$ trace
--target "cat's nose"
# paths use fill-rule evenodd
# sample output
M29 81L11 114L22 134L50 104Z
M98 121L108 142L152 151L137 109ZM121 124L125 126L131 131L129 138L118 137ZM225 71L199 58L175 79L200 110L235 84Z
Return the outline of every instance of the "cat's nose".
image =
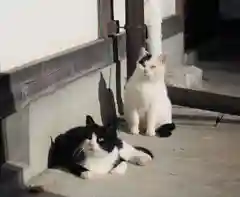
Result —
M90 149L94 149L95 145L95 143L93 142L89 142L88 146L89 146Z
M89 150L94 150L94 145L93 144L89 144L88 147Z
M144 69L144 75L147 75L148 74L148 70Z

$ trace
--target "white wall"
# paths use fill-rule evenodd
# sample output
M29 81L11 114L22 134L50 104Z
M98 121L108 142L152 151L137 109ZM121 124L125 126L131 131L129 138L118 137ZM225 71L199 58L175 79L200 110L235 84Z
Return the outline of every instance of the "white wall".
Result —
M124 26L125 22L125 0L114 0L114 9L115 19L120 21L121 26ZM175 0L159 0L159 4L163 5L162 6L162 14L163 18L165 18L175 14L176 13ZM145 4L148 0L144 0Z
M220 14L221 14L223 18L229 19L233 19L236 18L240 19L240 0L220 0Z
M20 1L12 0L0 0L0 71L4 72L23 65L30 62L56 53L81 44L97 39L98 33L98 23L97 0L24 0ZM125 0L114 0L115 19L119 19L122 26L125 24ZM162 4L163 17L167 17L175 13L175 0L161 0Z
M119 20L120 21L120 25L123 26L125 25L125 0L114 0L114 18L115 20ZM122 31L124 31L124 29L119 29Z
M176 11L175 8L176 10L175 5L175 0L160 0L162 5L162 14L163 18L170 17L168 16L175 15Z
M20 1L16 0L0 0L0 72L5 71L32 61L64 50L68 48L88 42L97 39L98 35L98 23L97 0L24 0Z

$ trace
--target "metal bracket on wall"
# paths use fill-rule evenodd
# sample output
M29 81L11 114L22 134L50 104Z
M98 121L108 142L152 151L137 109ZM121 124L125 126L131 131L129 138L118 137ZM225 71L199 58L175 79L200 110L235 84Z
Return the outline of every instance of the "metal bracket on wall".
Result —
M118 63L119 59L118 48L118 36L120 32L120 24L119 20L112 20L112 21L108 23L108 35L111 39L112 37L113 45L113 54L114 62L117 63Z
M113 36L118 33L119 33L119 31L121 27L120 28L120 24L119 20L111 20L108 24L108 35L109 37Z

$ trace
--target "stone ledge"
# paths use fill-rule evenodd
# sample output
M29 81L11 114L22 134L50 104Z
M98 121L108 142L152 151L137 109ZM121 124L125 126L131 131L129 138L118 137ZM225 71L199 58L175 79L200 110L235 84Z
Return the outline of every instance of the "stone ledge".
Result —
M166 75L166 79L167 85L171 85L177 87L192 89L198 90L202 89L202 78L203 74L202 70L194 66L189 66L179 65L181 66L170 67Z

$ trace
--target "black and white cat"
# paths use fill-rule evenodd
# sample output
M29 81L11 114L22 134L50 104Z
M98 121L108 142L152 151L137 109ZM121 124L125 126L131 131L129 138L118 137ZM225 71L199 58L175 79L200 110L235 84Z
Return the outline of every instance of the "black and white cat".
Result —
M157 132L160 136L167 137L171 135L171 131L175 129L175 125L172 121L172 107L171 102L168 96L164 76L165 76L165 72L166 56L162 54L156 57L152 57L144 48L142 48L136 68L133 74L127 83L125 87L124 102L124 117L128 124L131 134L138 134L141 129L146 131L146 135L155 136Z
M116 126L101 126L95 123L92 117L88 115L86 118L86 126L73 128L64 134L59 135L52 144L49 153L49 168L56 168L66 170L71 173L86 179L109 173L122 174L126 172L128 162L138 165L144 165L153 159L153 154L148 150L142 147L134 147L128 144L124 141L118 138Z

